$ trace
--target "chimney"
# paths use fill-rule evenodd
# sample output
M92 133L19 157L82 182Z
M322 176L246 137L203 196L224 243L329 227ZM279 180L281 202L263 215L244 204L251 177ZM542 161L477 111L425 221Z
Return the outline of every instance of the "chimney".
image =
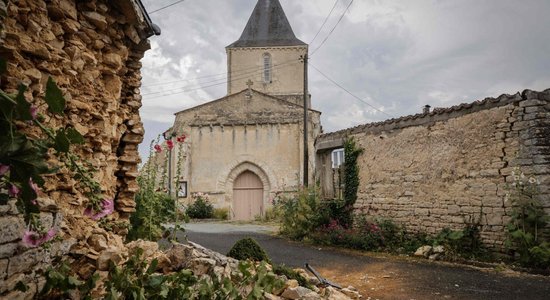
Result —
M423 108L423 113L426 114L430 113L430 110L431 106L429 105L425 105Z

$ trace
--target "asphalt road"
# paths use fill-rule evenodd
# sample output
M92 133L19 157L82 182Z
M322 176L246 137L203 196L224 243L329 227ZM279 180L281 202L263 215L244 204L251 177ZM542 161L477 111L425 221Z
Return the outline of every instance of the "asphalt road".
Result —
M274 236L274 228L268 226L246 225L237 225L225 223L194 223L185 225L187 238L192 241L225 255L236 241L245 237L253 237L266 250L273 262L293 267L302 267L306 261L318 270L325 277L344 286L353 285L362 293L365 299L460 299L526 299L550 299L550 278L544 276L524 274L507 270L498 272L494 269L484 269L454 264L400 257L370 254L302 244Z

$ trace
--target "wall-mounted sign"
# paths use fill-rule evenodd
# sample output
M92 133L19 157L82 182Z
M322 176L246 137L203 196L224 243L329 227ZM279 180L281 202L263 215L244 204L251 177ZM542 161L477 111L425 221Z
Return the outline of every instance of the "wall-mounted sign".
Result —
M187 181L179 181L178 190L178 198L187 198Z

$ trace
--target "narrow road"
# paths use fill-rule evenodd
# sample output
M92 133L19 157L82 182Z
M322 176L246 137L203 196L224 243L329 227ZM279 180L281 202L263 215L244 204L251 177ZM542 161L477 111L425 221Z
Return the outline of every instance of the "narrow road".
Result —
M327 278L344 286L352 285L358 289L366 299L481 299L485 300L490 299L550 299L550 277L531 275L508 271L497 272L491 269L483 269L459 265L400 257L369 254L308 245L290 241L273 235L275 229L269 226L247 225L239 225L224 223L191 223L184 226L189 240L221 253L225 255L236 241L245 237L253 237L266 250L273 262L293 267L303 267L304 263L308 262Z

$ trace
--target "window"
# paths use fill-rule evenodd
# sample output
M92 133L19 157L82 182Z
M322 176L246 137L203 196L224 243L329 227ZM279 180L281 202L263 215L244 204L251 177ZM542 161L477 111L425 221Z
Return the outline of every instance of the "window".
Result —
M341 149L337 149L332 152L332 168L338 168L343 164L345 160L344 150L342 147Z
M264 67L263 78L264 83L271 83L272 79L272 63L271 56L269 53L265 53L263 56L263 63Z

